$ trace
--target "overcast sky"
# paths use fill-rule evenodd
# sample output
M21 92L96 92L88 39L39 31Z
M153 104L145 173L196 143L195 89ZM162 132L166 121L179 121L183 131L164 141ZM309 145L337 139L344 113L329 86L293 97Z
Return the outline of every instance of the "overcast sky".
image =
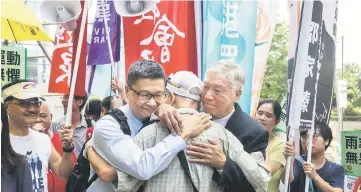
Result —
M351 62L358 63L361 67L361 1L357 0L339 0L338 24L337 39L338 39L337 52L337 60L340 61L336 64L341 65L341 44L342 34L344 37L344 63L353 63ZM287 4L287 0L280 0L281 2L279 13L280 18L287 21L288 19Z

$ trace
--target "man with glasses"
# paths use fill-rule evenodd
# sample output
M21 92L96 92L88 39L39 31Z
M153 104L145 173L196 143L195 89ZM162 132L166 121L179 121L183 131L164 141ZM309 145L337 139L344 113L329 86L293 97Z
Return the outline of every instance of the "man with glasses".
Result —
M74 131L74 151L77 157L78 157L83 145L84 145L86 138L86 134L88 126L86 120L86 119L81 113L81 111L84 107L86 103L87 97L88 96L80 96L74 95L74 97L72 105L72 113L71 122L72 128ZM51 130L56 133L60 129L62 124L65 120L65 116L67 111L69 95L64 95L62 98L62 104L64 108L64 116L52 122L52 125Z
M284 153L286 158L292 156L291 165L293 165L290 170L289 180L290 184L290 191L295 192L301 192L305 191L305 181L306 175L310 177L310 191L342 192L344 185L344 169L341 165L328 161L325 157L325 152L330 145L333 137L330 127L325 124L321 122L315 121L315 132L312 138L312 155L310 163L306 162L307 160L307 154L299 156L294 157L294 146L292 142L287 142L285 147L285 151ZM307 135L304 135L300 138L307 143ZM282 177L284 183L285 177L285 169L284 167Z
M88 158L92 166L91 178L95 171L100 178L93 182L87 191L114 191L111 183L106 183L102 178L102 174L96 170L101 170L101 161L94 160L91 156L94 151L114 168L121 170L141 180L146 180L165 169L180 150L184 150L186 145L185 141L190 137L200 134L206 127L209 120L201 116L194 117L183 123L183 133L179 136L169 134L165 139L158 143L155 147L143 150L136 145L132 139L138 132L142 125L142 121L148 119L154 110L159 104L164 102L166 96L165 91L165 87L166 83L163 68L158 63L148 60L139 60L131 65L128 72L127 85L124 89L128 100L128 104L120 108L126 117L127 122L129 126L131 134L127 135L123 132L118 122L110 115L106 115L98 121L95 127L92 139L93 141L92 147L88 147Z
M35 191L48 191L48 184L47 175L48 167L59 177L66 180L72 169L73 161L72 152L74 148L72 144L73 132L69 127L64 128L60 131L60 136L62 143L62 148L63 154L61 158L59 154L55 149L48 136L33 130L30 128L36 123L39 116L41 104L40 96L37 92L35 83L24 80L19 80L3 86L2 93L2 97L7 108L9 117L10 139L14 151L27 157L30 168L31 166L33 189Z

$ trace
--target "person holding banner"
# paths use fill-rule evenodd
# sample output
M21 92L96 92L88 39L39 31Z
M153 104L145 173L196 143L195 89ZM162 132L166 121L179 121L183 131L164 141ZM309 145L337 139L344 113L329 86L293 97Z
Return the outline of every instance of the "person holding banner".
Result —
M9 115L10 137L11 145L16 153L26 156L31 170L33 189L33 191L39 191L48 192L48 185L47 174L48 168L59 177L63 179L67 179L73 167L73 159L72 152L74 148L73 141L73 130L69 127L64 127L59 131L63 154L61 157L51 142L48 136L33 130L31 128L36 122L39 116L41 103L40 95L37 91L35 83L25 80L18 80L3 86L2 95Z
M77 157L78 157L83 145L84 145L86 137L86 133L88 126L86 120L86 118L81 113L81 112L85 105L87 100L87 96L80 96L74 95L74 99L72 105L72 113L71 122L72 128L74 131L74 151ZM59 128L65 120L66 116L66 114L62 117L52 122L51 129L52 132L57 133ZM64 113L66 113L68 105L69 95L64 95L62 98L62 104L64 108Z
M280 121L281 112L282 110L281 106L278 101L272 100L264 100L259 103L256 114L255 119L259 121L267 130L269 133L269 141L268 145L266 149L266 162L267 166L271 173L272 177L268 185L268 192L279 192L280 178L281 180L282 168L286 165L286 160L283 154L285 143L282 139L274 135L273 131Z
M328 161L325 157L325 152L330 145L333 137L330 127L325 124L321 122L315 121L315 132L312 138L313 139L312 148L312 159L311 163L306 162L306 155L297 156L291 161L291 165L293 165L293 168L291 167L289 180L290 184L290 191L295 192L305 192L305 181L306 175L310 177L310 191L338 192L342 192L344 187L344 169L341 165ZM287 142L285 147L284 152L286 158L290 156L294 157L295 152L293 143ZM285 169L283 169L282 179L285 180Z
M266 146L267 148L269 134L263 126L243 111L237 102L242 94L242 89L245 83L245 77L240 66L229 60L221 60L210 66L207 71L201 96L204 112L211 114L214 122L219 123L239 139L243 145L246 152L252 155L254 162L264 161ZM224 154L218 155L219 146L212 144L199 145L191 143L188 147L187 154L194 157L188 162L206 165L214 168L213 178L217 181L219 185L225 186L225 191L245 191L250 192L256 190L251 186L259 186L259 189L267 188L268 183L270 179L270 173L260 164L258 164L258 171L264 175L263 179L258 179L248 180L241 168L232 160ZM162 104L153 112L158 116L161 121L166 123L168 128L174 132L181 133L181 129L182 119L176 109L170 105ZM205 156L204 154L210 154Z

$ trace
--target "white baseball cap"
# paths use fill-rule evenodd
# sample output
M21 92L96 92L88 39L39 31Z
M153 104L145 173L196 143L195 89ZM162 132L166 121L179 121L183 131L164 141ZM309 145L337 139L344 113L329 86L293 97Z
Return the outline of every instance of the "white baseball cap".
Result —
M38 91L37 88L36 83L32 82L22 82L15 84L2 90L2 99L5 101L8 97L12 96L16 98L17 99L22 99L20 100L35 98L40 98L41 96Z
M197 101L201 101L201 96L200 98L201 91L203 84L201 80L194 74L192 72L186 71L179 71L179 72L169 75L166 88L171 92L177 95L181 96Z

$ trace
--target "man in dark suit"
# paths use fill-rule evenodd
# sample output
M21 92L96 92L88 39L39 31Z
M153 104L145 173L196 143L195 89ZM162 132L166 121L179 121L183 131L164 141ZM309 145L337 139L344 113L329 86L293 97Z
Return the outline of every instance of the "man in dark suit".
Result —
M259 169L265 174L264 181L254 180L247 180L241 169L229 157L225 156L222 150L217 145L211 144L192 143L187 146L187 154L194 158L189 159L189 163L197 163L206 165L215 168L213 179L217 181L219 185L225 186L225 192L232 191L256 191L253 186L265 186L257 189L257 191L262 191L267 188L269 178L269 174L264 166L265 152L268 142L268 133L263 126L249 116L248 114L244 113L237 103L241 95L243 86L245 82L245 78L240 66L230 61L223 60L211 65L207 71L201 96L204 112L211 114L214 121L220 124L235 135L244 146L245 151L253 156L254 160L259 162ZM167 123L168 127L173 127L174 132L180 132L181 123L181 119L175 110L165 105L161 105L155 112L161 120Z

